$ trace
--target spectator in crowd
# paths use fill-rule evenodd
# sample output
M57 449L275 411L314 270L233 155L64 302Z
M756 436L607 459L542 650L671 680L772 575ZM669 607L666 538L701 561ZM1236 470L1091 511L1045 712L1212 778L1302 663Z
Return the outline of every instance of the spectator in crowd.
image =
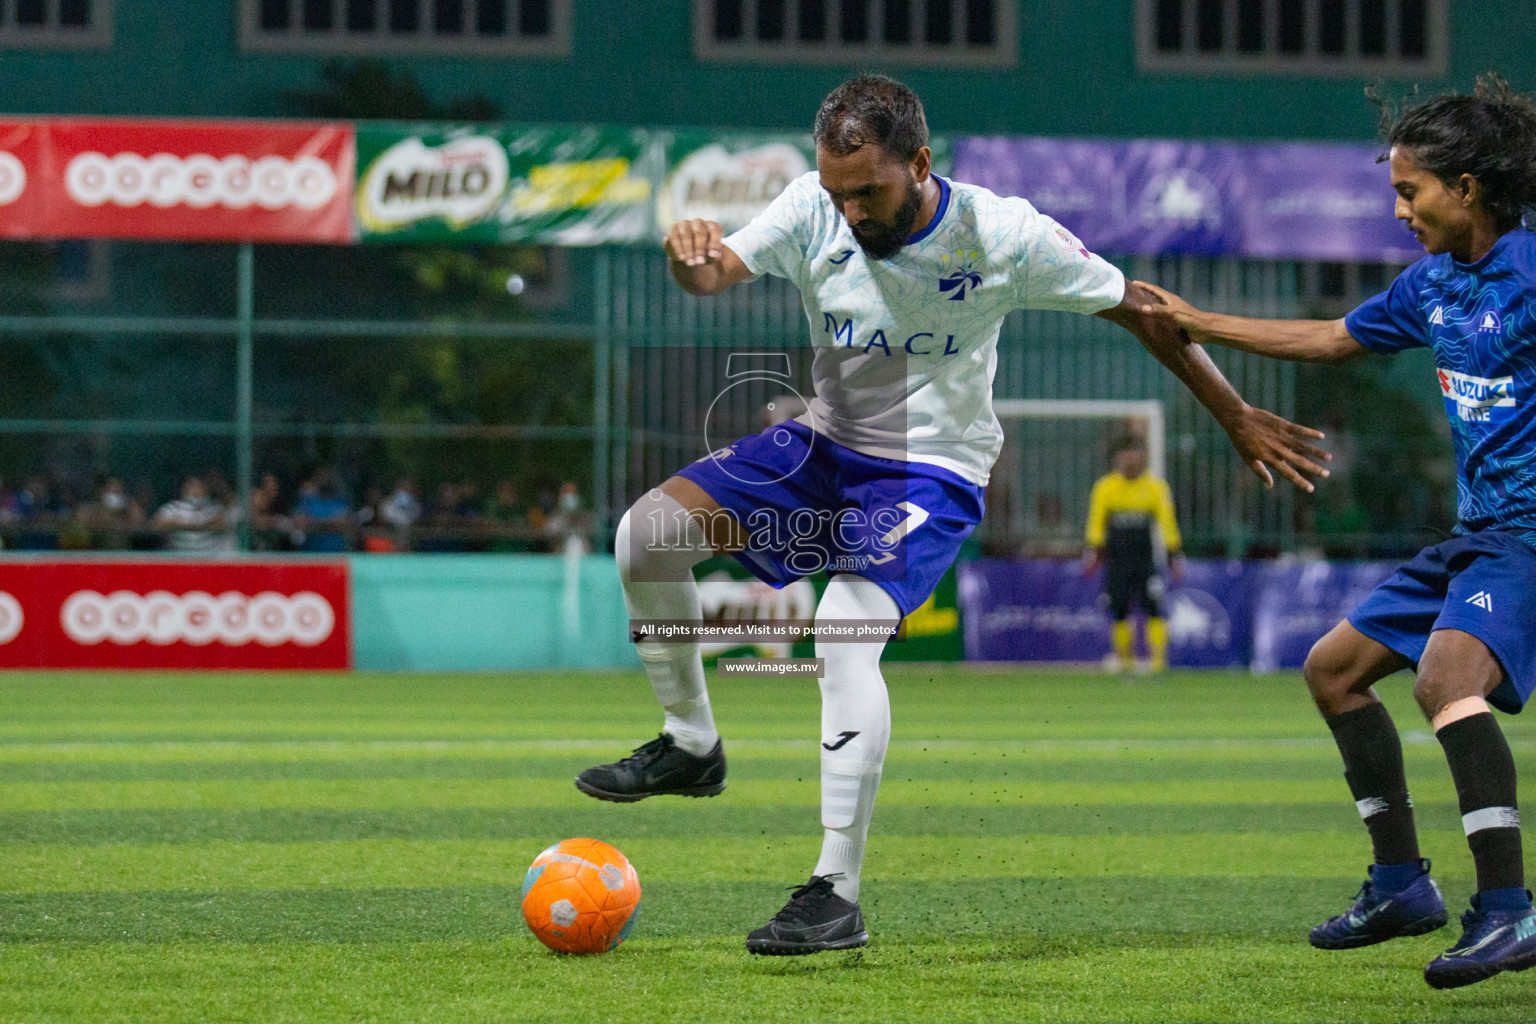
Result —
M558 500L558 493L555 487L544 483L536 490L534 502L529 510L529 516L530 526L543 534L548 518L555 513Z
M87 509L89 502L79 502L68 483L60 483L57 491L59 503L65 510L56 529L57 546L62 550L90 550L92 543L92 533L83 520L83 514Z
M141 478L136 480L130 485L129 492L131 496L131 500L147 513L151 509L158 506L155 490L147 480Z
M387 500L381 488L372 484L365 489L364 500L350 516L358 539L358 549L372 553L388 553L403 550L403 544L397 543L397 532L383 520Z
M167 532L167 544L170 549L185 552L231 551L236 548L228 507L212 498L203 480L196 476L185 479L178 498L166 503L157 510L151 522L154 528Z
M201 476L210 498L225 509L227 527L231 536L235 536L239 525L245 514L244 508L240 505L237 494L222 472L215 468L209 468Z
M480 484L474 479L466 478L458 486L456 513L459 519L466 523L472 523L478 519L481 509L481 493Z
M221 504L231 508L236 504L236 496L233 489L221 471L215 468L209 468L201 476L210 498Z
M25 549L75 549L128 550L153 547L192 552L219 552L239 549L237 526L248 516L252 550L346 551L355 546L368 551L474 551L517 552L561 550L570 537L586 543L594 522L573 482L541 484L531 505L515 478L502 478L486 498L477 480L446 481L435 488L431 502L423 502L416 478L401 475L387 493L373 486L355 510L343 493L335 469L321 466L298 489L297 501L288 502L289 488L276 473L264 472L242 507L225 475L216 468L183 479L175 499L161 503L147 480L104 476L81 486L90 496L77 503L63 473L36 473L18 487L0 482L0 522L4 545Z
M145 514L143 508L128 494L121 480L111 476L101 483L92 499L81 506L76 518L81 528L88 532L90 546L100 550L121 550L132 547L132 533L144 526Z
M418 496L417 486L413 478L402 477L397 480L394 488L388 497L383 500L378 510L378 518L380 522L396 531L397 535L403 538L422 516L424 510Z
M348 549L348 533L350 506L339 494L339 490L334 474L328 469L321 468L301 488L299 500L292 510L293 528L303 536L297 545L299 550L309 552L342 552Z
M466 492L464 486L445 480L439 487L430 508L424 516L429 535L418 540L417 550L439 552L461 552L471 550L467 534L475 518L475 510L466 504Z
M15 498L14 506L17 519L34 526L48 526L56 522L69 511L67 506L63 505L47 477L41 474L29 479Z
M503 479L498 483L493 496L486 504L484 510L484 528L489 539L488 550L496 553L525 552L532 550L532 533L518 487L512 479Z
M592 514L582 508L578 487L574 482L567 481L561 484L557 495L554 512L545 521L544 532L551 540L553 548L557 551L563 551L573 544L579 545L583 551L589 549L588 540L592 527Z
M57 529L69 511L54 492L51 480L46 475L34 475L11 498L8 518L12 528L9 538L11 546L24 550L50 550L59 548Z
M252 545L258 550L277 550L285 547L285 535L291 528L291 523L280 511L282 490L277 475L269 472L263 475L259 484L251 490L249 501L249 516Z
M450 528L457 525L459 506L459 492L457 486L451 482L445 481L440 484L427 513L427 518L430 525L437 528Z

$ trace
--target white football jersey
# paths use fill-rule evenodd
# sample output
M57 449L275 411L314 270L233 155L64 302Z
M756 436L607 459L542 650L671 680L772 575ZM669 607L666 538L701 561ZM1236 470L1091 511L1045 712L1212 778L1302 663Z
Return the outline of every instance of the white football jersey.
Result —
M753 222L723 240L755 276L765 273L790 279L800 290L812 338L814 396L802 421L839 444L869 455L934 464L983 486L1002 447L1002 431L993 411L991 397L1001 322L1014 309L1050 309L1092 314L1118 305L1125 291L1123 274L1022 198L1003 198L982 187L937 179L942 195L935 219L889 260L868 260L813 171L796 179Z

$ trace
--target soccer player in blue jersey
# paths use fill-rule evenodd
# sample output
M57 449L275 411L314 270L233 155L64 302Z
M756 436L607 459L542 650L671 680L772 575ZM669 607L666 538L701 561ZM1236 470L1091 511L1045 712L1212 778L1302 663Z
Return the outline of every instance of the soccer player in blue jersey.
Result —
M663 734L625 759L583 771L576 785L594 798L628 802L658 795L714 796L724 790L726 763L711 710L697 643L667 643L656 620L700 620L700 599L691 568L718 550L733 553L752 572L775 587L824 569L832 575L814 616L818 628L844 623L893 623L923 604L982 515L984 488L1003 441L990 398L1000 326L1006 313L1023 307L1098 314L1130 330L1210 408L1254 473L1272 483L1267 464L1309 491L1303 472L1322 473L1311 440L1322 436L1243 403L1201 350L1172 325L1141 310L1152 299L1029 203L932 174L924 112L912 90L885 77L861 75L830 93L816 117L817 171L796 179L749 225L726 237L718 223L692 219L672 226L664 242L673 277L691 295L712 295L765 273L793 280L803 297L810 333L814 393L804 414L707 454L638 500L620 521L616 557L640 657L665 714ZM815 653L823 660L821 774L823 844L814 872L773 920L747 937L749 952L782 955L861 946L868 940L858 902L860 866L890 732L889 700L879 667L884 634L867 643L818 634Z
M1484 76L1472 96L1442 96L1383 120L1397 214L1428 252L1380 294L1337 321L1266 321L1203 313L1153 285L1162 310L1197 340L1285 359L1329 363L1424 345L1433 349L1458 464L1458 525L1452 539L1426 548L1366 598L1310 651L1303 674L1343 756L1346 780L1373 842L1375 862L1353 907L1311 930L1311 944L1326 949L1353 948L1439 928L1448 920L1441 897L1419 852L1398 735L1372 684L1404 667L1416 666L1415 697L1442 745L1453 776L1479 886L1459 942L1426 967L1427 982L1446 989L1536 965L1536 915L1524 880L1514 761L1491 708L1518 714L1536 689L1536 236L1523 225L1536 202L1536 105L1495 76Z

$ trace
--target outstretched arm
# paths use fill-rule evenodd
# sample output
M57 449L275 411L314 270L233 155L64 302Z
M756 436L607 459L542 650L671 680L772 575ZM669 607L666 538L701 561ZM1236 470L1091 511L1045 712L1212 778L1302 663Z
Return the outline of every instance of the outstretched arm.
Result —
M679 221L670 228L664 240L664 247L673 277L684 290L694 295L704 296L716 294L735 284L748 279L752 274L737 254L722 243L723 229L718 223L699 219Z
M1364 355L1368 350L1348 333L1344 320L1269 320L1210 313L1197 309L1178 296L1158 286L1138 281L1131 284L1151 294L1153 301L1141 307L1143 313L1163 316L1178 324L1198 343L1212 343L1239 350L1284 360L1336 364Z
M1298 487L1311 493L1315 487L1303 474L1326 478L1328 472L1319 463L1332 457L1311 442L1324 437L1321 431L1296 425L1276 415L1248 405L1204 352L1169 316L1153 311L1158 301L1153 293L1137 282L1128 282L1124 298L1118 306L1096 314L1127 329L1164 365L1174 373L1216 419L1251 470L1268 487L1273 487L1272 467Z

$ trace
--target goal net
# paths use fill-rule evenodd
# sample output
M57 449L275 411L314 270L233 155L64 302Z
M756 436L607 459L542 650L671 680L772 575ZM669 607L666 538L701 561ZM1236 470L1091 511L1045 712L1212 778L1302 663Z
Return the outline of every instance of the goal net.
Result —
M1166 476L1166 418L1161 400L1084 400L1006 399L994 401L994 409L1004 429L1004 448L992 472L987 495L987 511L978 535L986 554L996 556L1073 556L1081 552L1092 483L1110 469L1111 451L1117 441L1130 434L1145 439L1152 474Z

